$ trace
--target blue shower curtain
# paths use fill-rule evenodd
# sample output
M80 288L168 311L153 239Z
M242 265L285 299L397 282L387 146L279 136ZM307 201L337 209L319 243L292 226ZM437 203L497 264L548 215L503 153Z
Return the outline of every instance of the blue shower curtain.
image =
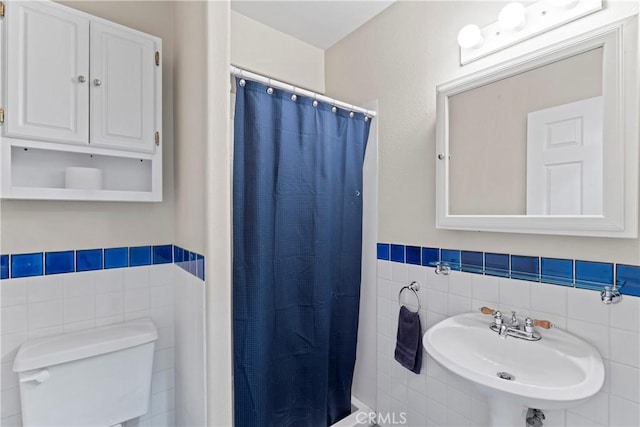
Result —
M265 85L249 81L243 87L237 79L235 123L233 198L233 302L235 426L320 427L330 425L350 413L350 396L356 352L361 272L362 208L362 168L370 122L361 113L349 118L349 112L339 109L333 114L331 105L320 103L314 108L311 99L300 96L294 102L289 93L275 89L270 96Z

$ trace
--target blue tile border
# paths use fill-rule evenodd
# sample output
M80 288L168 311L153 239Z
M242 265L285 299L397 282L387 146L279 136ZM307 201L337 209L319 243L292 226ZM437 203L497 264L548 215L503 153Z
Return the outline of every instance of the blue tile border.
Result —
M622 294L640 297L640 266L602 262L498 253L473 251L445 248L408 246L391 243L377 243L377 260L389 261L433 267L437 263L446 264L453 270L485 275L595 290L600 290L605 286L611 285L615 282ZM180 248L174 247L174 251Z
M171 244L164 245L149 245L145 246L102 248L16 254L0 254L0 280L6 280L36 276L100 270L104 269L121 268L174 263L203 281L205 280L205 256L192 252ZM417 247L419 254L421 248Z

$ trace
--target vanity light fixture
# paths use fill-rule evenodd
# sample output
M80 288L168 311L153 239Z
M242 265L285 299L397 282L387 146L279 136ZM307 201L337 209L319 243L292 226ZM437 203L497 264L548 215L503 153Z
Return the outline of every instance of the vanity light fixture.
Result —
M480 29L476 24L470 24L465 26L459 31L458 36L458 43L461 48L466 49L471 49L479 47L483 43L484 39Z
M557 8L570 9L574 7L578 4L580 0L551 0L551 4Z
M526 25L526 8L521 3L515 2L507 4L501 11L498 17L498 24L502 29L507 30L519 31Z
M460 47L460 63L464 65L493 53L561 26L597 11L603 9L603 0L540 0L525 7L521 2L511 2L505 5L501 11L496 22L481 28L474 24L467 25L458 32L458 43Z

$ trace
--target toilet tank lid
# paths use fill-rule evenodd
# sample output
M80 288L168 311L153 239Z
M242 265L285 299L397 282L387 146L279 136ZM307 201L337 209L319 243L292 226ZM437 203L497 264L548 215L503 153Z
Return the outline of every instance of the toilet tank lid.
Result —
M46 367L121 350L154 341L158 338L156 327L150 319L139 319L124 323L71 333L28 340L21 346L14 360L13 371L19 372Z

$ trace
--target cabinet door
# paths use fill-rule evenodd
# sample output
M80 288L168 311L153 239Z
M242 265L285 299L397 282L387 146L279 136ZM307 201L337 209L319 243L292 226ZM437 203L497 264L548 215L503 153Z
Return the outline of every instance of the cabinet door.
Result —
M95 146L108 147L134 151L153 152L155 148L155 44L153 39L135 31L118 26L91 22L91 130L90 145Z
M7 26L7 94L5 135L9 136L87 145L89 133L89 20L66 7L46 2L7 2L6 22Z

